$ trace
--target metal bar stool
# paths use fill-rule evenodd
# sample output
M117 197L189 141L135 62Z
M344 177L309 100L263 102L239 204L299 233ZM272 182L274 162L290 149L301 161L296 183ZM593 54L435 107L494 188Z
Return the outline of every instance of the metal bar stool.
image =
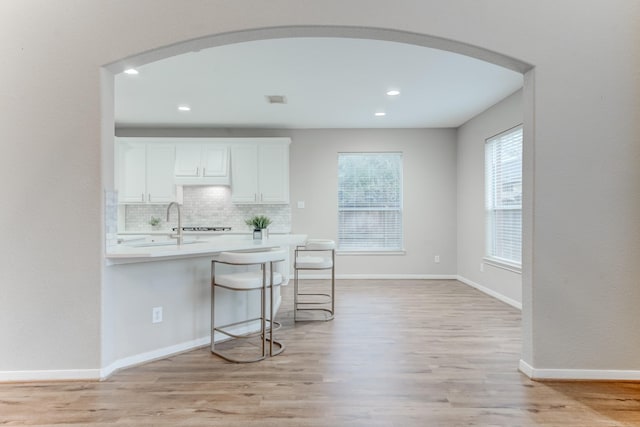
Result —
M305 245L297 246L295 251L294 268L294 321L328 321L334 319L335 309L335 242L331 240L315 239L308 239ZM324 292L305 292L301 291L299 281L299 270L328 270L331 269L331 274L330 291ZM324 316L321 318L298 319L298 311L309 311L322 312Z
M258 252L222 252L212 260L211 275L211 352L216 355L228 361L238 363L247 363L260 361L268 356L276 356L284 351L285 345L274 339L273 332L281 326L275 321L274 304L274 288L283 282L282 274L274 271L274 263L282 262L287 258L284 249ZM260 291L260 316L233 323L220 326L215 325L215 291L217 287L239 292L245 292ZM240 340L257 337L261 337L261 353L258 357L250 359L239 359L216 350L214 338L216 331L234 340ZM223 264L235 266L249 266L260 265L260 271L247 271L216 274L216 264ZM241 334L234 334L226 329L233 327L238 327L256 322L260 322L260 330ZM270 300L269 317L266 316L266 294L269 289ZM267 341L269 345L269 351L267 355ZM278 346L275 350L274 345Z

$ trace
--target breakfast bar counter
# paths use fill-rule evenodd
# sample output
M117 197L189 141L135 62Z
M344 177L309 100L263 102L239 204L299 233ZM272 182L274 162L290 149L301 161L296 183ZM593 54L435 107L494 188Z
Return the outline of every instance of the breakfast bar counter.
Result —
M265 250L278 247L288 247L303 244L307 236L302 234L272 234L268 238L260 240L254 240L251 234L238 234L226 235L185 235L185 242L179 246L174 239L168 239L149 241L129 241L107 249L106 258L109 264L152 261L175 258L206 256L225 251Z
M175 240L168 240L166 236L143 236L135 240L128 239L106 251L103 272L102 307L102 333L103 339L102 356L105 376L118 369L210 344L211 261L216 254L226 251L268 250L272 248L283 248L289 255L294 246L305 242L306 234L273 234L263 240L254 240L250 234L199 236L185 234L185 243L178 246ZM260 310L259 299L252 295L242 295L217 288L215 301L216 307L216 319L223 324L244 320ZM290 274L291 262L289 258L275 267L283 276L283 285L287 284ZM280 286L274 289L276 313L281 305Z

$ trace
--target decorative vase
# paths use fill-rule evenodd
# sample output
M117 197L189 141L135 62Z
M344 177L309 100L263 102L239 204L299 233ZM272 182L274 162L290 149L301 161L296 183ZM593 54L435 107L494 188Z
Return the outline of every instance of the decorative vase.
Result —
M264 228L266 229L254 229L253 234L253 239L256 240L264 240L268 238L268 229Z

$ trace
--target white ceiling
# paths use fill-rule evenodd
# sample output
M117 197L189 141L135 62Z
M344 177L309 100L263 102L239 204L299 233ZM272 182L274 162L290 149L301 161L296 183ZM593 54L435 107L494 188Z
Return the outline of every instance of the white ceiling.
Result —
M176 56L138 67L139 75L117 74L115 80L115 117L117 126L147 126L263 128L402 128L457 127L523 86L522 74L480 60L440 50L393 42L345 38L287 38L255 41L222 46ZM288 104L268 104L266 95L285 95ZM385 95L388 89L397 89L402 93L395 97ZM178 111L177 106L184 104L191 106L190 112ZM373 116L378 111L387 112L385 117Z

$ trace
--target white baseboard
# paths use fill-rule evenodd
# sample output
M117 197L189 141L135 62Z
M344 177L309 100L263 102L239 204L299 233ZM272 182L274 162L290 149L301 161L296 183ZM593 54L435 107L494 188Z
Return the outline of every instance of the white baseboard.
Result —
M501 294L495 291L474 282L461 276L456 276L457 280L480 291L501 301L507 304L520 310L522 310L522 303Z
M523 360L519 361L519 370L524 374L533 380L555 380L578 381L582 380L599 381L636 381L640 380L640 371L636 370L600 370L578 369L540 369L534 368Z
M12 371L0 371L0 382L23 382L46 381L77 380L98 380L102 372L98 369L73 369L71 370L34 370Z
M119 370L152 361L161 359L206 345L210 342L210 337L206 336L193 340L139 354L134 355L119 359L107 366L101 369L99 379L103 380L107 378L115 372Z
M193 350L197 348L210 345L211 339L209 335L207 336L162 348L118 359L102 369L49 370L11 371L0 371L0 382L24 382L47 381L100 380L104 380L117 371L122 369L127 368L172 356L181 353ZM240 334L248 332L253 328L251 324L229 329L236 334ZM276 314L280 307L282 299L279 297L275 306ZM220 336L216 335L216 342L229 337L220 334Z
M336 275L336 279L349 280L456 280L458 276L454 275L436 275L414 274L341 274ZM330 279L330 274L300 274L299 279ZM293 279L293 275L289 278Z

